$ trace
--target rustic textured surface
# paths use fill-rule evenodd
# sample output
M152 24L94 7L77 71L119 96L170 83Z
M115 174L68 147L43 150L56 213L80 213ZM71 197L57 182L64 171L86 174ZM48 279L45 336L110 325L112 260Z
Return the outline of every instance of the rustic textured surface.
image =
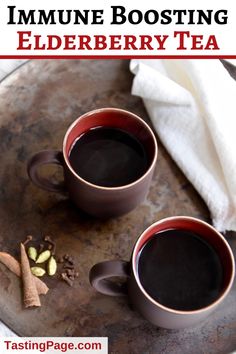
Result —
M236 291L235 287L222 305L205 322L194 328L180 331L171 331L159 329L148 323L129 307L126 298L110 298L97 293L89 286L88 273L92 265L99 261L117 258L128 259L135 240L148 225L161 218L173 215L190 215L209 221L209 214L203 202L160 144L158 162L148 199L134 211L125 216L103 222L91 218L76 210L66 198L56 194L44 192L30 183L26 174L26 162L30 155L42 149L61 147L63 136L69 124L82 113L92 109L107 106L119 107L130 110L147 120L147 114L140 99L130 96L132 77L128 69L128 62L119 60L95 61L90 60L78 61L45 60L29 62L1 83L0 88L0 138L1 158L0 181L0 218L1 222L0 249L19 256L19 242L30 232L39 241L44 234L52 234L57 241L58 255L69 253L73 255L80 272L80 276L73 289L62 282L52 279L47 279L47 285L51 288L47 296L41 297L43 306L39 309L25 310L22 307L20 285L19 279L0 265L0 318L21 336L109 336L109 353L123 354L158 353L174 354L227 353L236 348ZM226 237L236 254L236 238L234 233Z

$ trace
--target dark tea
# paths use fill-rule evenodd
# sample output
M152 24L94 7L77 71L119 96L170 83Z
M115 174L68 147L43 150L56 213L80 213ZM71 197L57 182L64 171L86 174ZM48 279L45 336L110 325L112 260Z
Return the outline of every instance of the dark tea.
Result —
M121 129L110 127L94 127L77 138L72 147L69 156L69 160L72 167L77 174L85 180L98 186L111 187L117 187L129 184L140 178L147 170L149 166L148 156L143 146L135 136Z
M186 311L196 310L207 306L216 300L222 292L223 284L223 269L219 257L213 247L204 240L196 233L189 231L177 229L169 229L153 235L151 239L146 242L139 253L137 261L138 273L141 284L148 294L156 301L169 308Z

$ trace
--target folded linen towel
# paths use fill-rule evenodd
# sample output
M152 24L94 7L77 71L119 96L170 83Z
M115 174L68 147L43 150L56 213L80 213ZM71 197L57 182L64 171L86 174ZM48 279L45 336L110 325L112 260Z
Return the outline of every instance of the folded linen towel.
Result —
M8 328L5 324L0 321L0 336L3 337L11 337L18 336Z
M232 230L236 231L236 82L229 74L219 60L139 60L133 59L130 64L130 69L135 75L132 88L132 94L142 97L153 124L161 140L173 158L202 197L210 210L214 226L220 231Z

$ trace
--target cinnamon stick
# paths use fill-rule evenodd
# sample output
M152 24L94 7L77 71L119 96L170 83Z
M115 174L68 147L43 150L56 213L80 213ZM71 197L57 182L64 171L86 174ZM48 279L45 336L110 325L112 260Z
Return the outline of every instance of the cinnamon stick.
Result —
M21 276L21 271L19 262L12 256L9 254L4 252L0 252L0 262L4 264L8 269L19 277Z
M26 252L25 247L21 242L21 267L24 295L24 302L26 309L27 307L38 306L36 307L41 306L40 300L39 297L34 280L33 276L31 272L29 261Z
M5 265L8 269L19 277L21 277L21 268L19 263L14 257L9 254L5 252L0 252L0 262ZM37 290L38 294L41 295L41 294L46 295L49 289L45 283L38 278L34 276L33 277Z

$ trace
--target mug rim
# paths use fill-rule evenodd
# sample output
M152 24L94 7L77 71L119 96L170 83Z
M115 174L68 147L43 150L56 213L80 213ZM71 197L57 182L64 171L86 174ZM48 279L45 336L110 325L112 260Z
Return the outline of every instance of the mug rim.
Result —
M168 217L162 219L152 224L142 232L142 233L138 238L133 249L131 261L133 274L136 282L139 288L145 297L156 306L168 312L181 315L188 315L199 314L207 311L211 309L220 304L229 292L232 286L234 280L235 274L235 267L234 256L232 251L229 245L221 233L216 230L213 226L202 220L189 216L174 216ZM213 302L206 306L196 310L192 310L188 311L174 309L166 306L153 299L147 292L142 285L139 278L137 267L136 268L137 249L141 240L150 229L163 222L167 221L178 220L188 220L196 222L203 225L208 228L212 230L217 236L221 238L228 252L229 256L232 266L232 270L228 284L225 289L219 297Z
M132 186L138 183L144 179L150 172L153 168L155 166L158 154L158 147L157 143L156 138L152 130L146 122L141 118L137 115L129 111L118 108L107 107L95 109L85 113L80 116L70 125L65 134L63 141L63 154L64 160L66 164L69 169L77 179L91 187L96 188L102 190L121 190ZM114 187L109 187L97 185L90 182L82 178L80 175L75 172L70 163L66 151L66 144L70 133L77 124L80 119L84 118L93 114L99 113L104 111L110 111L121 112L130 116L131 116L143 124L148 131L151 136L154 143L154 155L151 164L143 175L131 183L120 186Z

